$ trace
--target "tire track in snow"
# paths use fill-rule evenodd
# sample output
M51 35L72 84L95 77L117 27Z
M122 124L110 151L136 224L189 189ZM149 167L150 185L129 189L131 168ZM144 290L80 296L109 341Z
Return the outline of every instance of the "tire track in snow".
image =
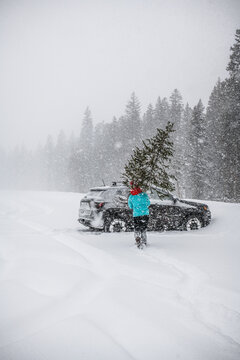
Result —
M219 335L223 337L229 342L234 345L240 350L240 317L239 312L232 308L228 309L224 304L219 303L218 299L215 297L211 300L208 296L204 295L215 289L206 283L210 282L208 275L196 267L179 261L174 258L171 258L162 252L160 256L144 253L145 256L155 259L165 264L176 271L180 278L179 287L176 291L182 301L191 308L193 313L198 321ZM240 305L240 299L239 295L232 294L237 298L235 303ZM214 316L221 311L221 317L219 320L219 316ZM232 329L233 321L235 325L234 330ZM208 320L212 314L212 321ZM228 316L230 312L232 316ZM231 318L234 317L234 322Z
M175 272L177 279L177 290L174 284L167 287L165 281L157 278L154 272L148 271L144 279L137 274L137 270L125 265L120 264L118 267L118 275L126 275L140 281L145 281L146 283L160 287L166 295L166 299L171 298L174 302L179 302L186 308L190 308L195 319L197 321L213 333L228 342L232 346L240 350L240 346L239 339L240 331L230 331L232 328L232 320L226 327L221 325L221 319L223 318L227 321L227 316L225 311L219 322L216 315L212 320L212 322L208 321L208 316L210 312L205 310L211 305L213 306L213 310L211 312L216 314L217 310L223 305L216 302L212 302L208 297L203 297L203 293L212 288L206 284L210 281L208 275L196 267L179 261L174 258L171 258L162 252L160 256L151 255L148 248L143 253L139 253L137 248L136 254L161 263L167 266L170 270ZM231 309L230 310L231 313L238 316L238 313ZM239 326L240 322L235 321ZM115 262L119 261L115 258ZM212 301L216 301L215 297Z
M89 289L84 292L84 297L81 291L78 293L76 286L69 292L58 300L34 313L29 313L27 317L24 317L24 323L20 322L21 318L11 326L11 324L9 330L5 329L4 335L1 339L1 346L3 346L27 337L39 330L47 328L52 324L56 323L69 317L84 312L84 309L88 307L92 300L96 298L104 289L108 282L113 276L112 271L114 267L114 262L111 262L111 257L105 254L104 251L99 250L92 246L81 243L74 238L61 234L57 234L48 227L40 225L39 223L27 220L17 213L16 222L51 240L53 240L74 251L79 257L85 261L85 268L88 269L95 274L98 280L93 282L89 288ZM67 308L70 309L69 312L63 311ZM24 208L24 212L28 210L27 208Z
M154 276L154 280L149 273L145 276L144 281L149 284L161 287L166 292L166 297L170 296L172 300L179 302L180 301L184 307L190 308L196 320L218 336L222 337L229 343L240 350L240 328L239 313L235 310L230 308L226 311L222 310L222 315L220 320L216 313L221 309L226 309L226 306L218 302L216 296L211 299L205 295L208 291L212 291L213 288L208 285L209 279L208 275L196 267L179 261L174 258L171 258L162 252L160 256L152 255L151 252L148 247L142 254L137 248L136 254L161 263L167 266L172 271L174 271L178 280L178 289L173 285L167 287L161 283L161 281ZM128 266L121 265L117 267L119 276L120 274L127 275L142 282L142 277L137 275L137 271ZM237 319L233 321L228 316L229 312ZM208 319L210 314L214 314L217 316L212 316L212 322ZM240 304L240 299L238 295L237 296L236 304ZM236 325L232 331L233 322ZM119 261L115 258L115 262ZM232 294L230 294L230 298L232 298Z
M62 320L66 319L70 316L78 315L85 312L91 302L103 292L111 280L119 272L116 272L116 264L114 259L104 251L100 250L93 246L81 242L73 236L70 237L63 234L57 234L49 228L32 221L27 220L21 217L18 217L17 222L48 238L58 242L71 249L87 261L88 265L94 273L101 276L101 280L94 284L85 294L86 302L81 296L77 296L76 289L72 289L72 292L61 298L58 302L54 302L52 306L50 305L34 314L29 314L29 321L25 317L24 324L20 323L20 327L16 325L4 334L5 345L10 344L14 341L18 341L27 338L36 332L47 328L53 324L57 323ZM109 334L108 336L130 356L128 350ZM65 311L66 307L72 309L69 313ZM102 330L105 335L109 333L104 330ZM63 313L63 315L59 317L59 313ZM135 359L132 355L130 358ZM103 329L99 326L98 324L99 329Z
M204 298L203 293L209 289L207 285L208 279L207 275L197 268L184 263L179 262L175 258L171 258L162 253L158 256L151 255L151 247L150 251L140 254L149 259L154 259L165 265L175 271L179 286L175 292L178 296L178 300L175 296L175 301L181 300L188 308L190 307L197 320L217 335L223 337L231 344L239 348L239 342L235 340L227 334L226 329L222 330L222 326L216 323L215 317L210 325L205 317L211 313L208 311L210 303L209 297ZM114 257L108 254L106 251L100 250L93 246L84 244L78 240L72 235L54 234L52 229L33 222L21 217L30 209L22 206L22 211L19 213L18 222L27 227L50 239L61 243L75 252L82 257L91 268L95 274L101 276L101 280L98 284L94 283L92 288L89 290L92 295L87 294L91 299L95 299L104 289L108 285L108 281L115 276L126 274L126 269L129 276L136 278L136 272L130 267L126 268L120 263L116 264ZM73 289L72 294L68 294L65 298L60 300L55 308L56 303L51 310L54 314L50 321L59 322L58 310L64 309L67 300L68 305L74 307L81 298L76 297L76 293ZM44 312L36 315L35 322L35 326L44 317L42 325L48 328L49 324L46 312ZM155 277L154 282L148 282L151 284L162 287L161 281ZM212 312L216 311L217 303L212 303L213 307ZM222 318L226 317L226 307L224 308ZM25 331L31 334L32 328ZM167 296L171 295L171 286L170 291ZM30 204L28 206L34 206L34 203ZM77 314L80 308L76 308ZM43 208L39 210L45 212ZM123 266L123 270L121 272L121 266ZM86 302L85 307L89 306ZM145 281L148 280L146 275ZM53 313L50 311L49 316ZM84 304L82 309L84 311ZM174 291L172 294L174 296Z

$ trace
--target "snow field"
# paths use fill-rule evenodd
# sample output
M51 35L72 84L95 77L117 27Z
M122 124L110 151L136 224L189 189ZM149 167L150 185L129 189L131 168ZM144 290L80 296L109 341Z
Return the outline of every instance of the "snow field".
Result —
M89 231L76 222L81 195L72 193L30 192L1 192L0 211L0 360L77 359L131 359L148 360L196 359L223 360L240 358L240 289L239 268L240 238L238 228L240 205L208 202L213 216L213 222L207 227L195 232L153 232L148 234L149 247L140 252L134 245L132 233L108 234Z

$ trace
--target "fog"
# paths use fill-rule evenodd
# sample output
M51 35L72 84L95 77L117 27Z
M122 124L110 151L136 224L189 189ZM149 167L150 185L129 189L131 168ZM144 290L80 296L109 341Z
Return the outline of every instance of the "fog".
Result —
M48 134L56 136L62 128L68 135L73 131L79 136L83 114L87 106L90 107L95 124L101 121L110 122L114 116L119 117L123 112L130 95L134 90L140 101L144 112L150 102L155 103L158 96L169 97L175 87L182 93L184 101L194 106L200 97L206 107L211 90L219 77L225 78L230 46L233 44L235 31L239 24L240 6L239 1L203 0L144 1L140 0L114 1L23 1L1 0L0 6L0 145L7 150L24 143L29 149L40 143L45 143Z

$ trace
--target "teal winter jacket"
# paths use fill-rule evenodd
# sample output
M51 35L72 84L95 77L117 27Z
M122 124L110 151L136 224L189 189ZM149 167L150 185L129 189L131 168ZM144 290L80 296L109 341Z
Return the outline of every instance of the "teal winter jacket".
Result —
M128 205L130 209L133 209L133 217L143 216L145 215L149 215L149 210L148 208L150 204L150 202L149 198L147 194L143 192L140 193L136 195L133 195L131 194L128 199Z

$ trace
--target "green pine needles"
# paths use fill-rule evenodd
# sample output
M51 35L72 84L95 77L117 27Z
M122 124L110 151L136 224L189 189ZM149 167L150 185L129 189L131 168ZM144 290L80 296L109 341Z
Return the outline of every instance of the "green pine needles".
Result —
M133 181L135 185L137 185L145 191L149 190L153 185L167 191L172 191L175 189L172 180L176 180L173 175L168 174L169 167L173 153L173 143L170 139L170 134L174 131L172 123L168 122L164 131L163 129L157 128L157 134L151 138L144 141L142 141L142 148L137 147L133 150L133 154L128 162L125 166L122 176L124 184L129 187L130 185L130 181Z

